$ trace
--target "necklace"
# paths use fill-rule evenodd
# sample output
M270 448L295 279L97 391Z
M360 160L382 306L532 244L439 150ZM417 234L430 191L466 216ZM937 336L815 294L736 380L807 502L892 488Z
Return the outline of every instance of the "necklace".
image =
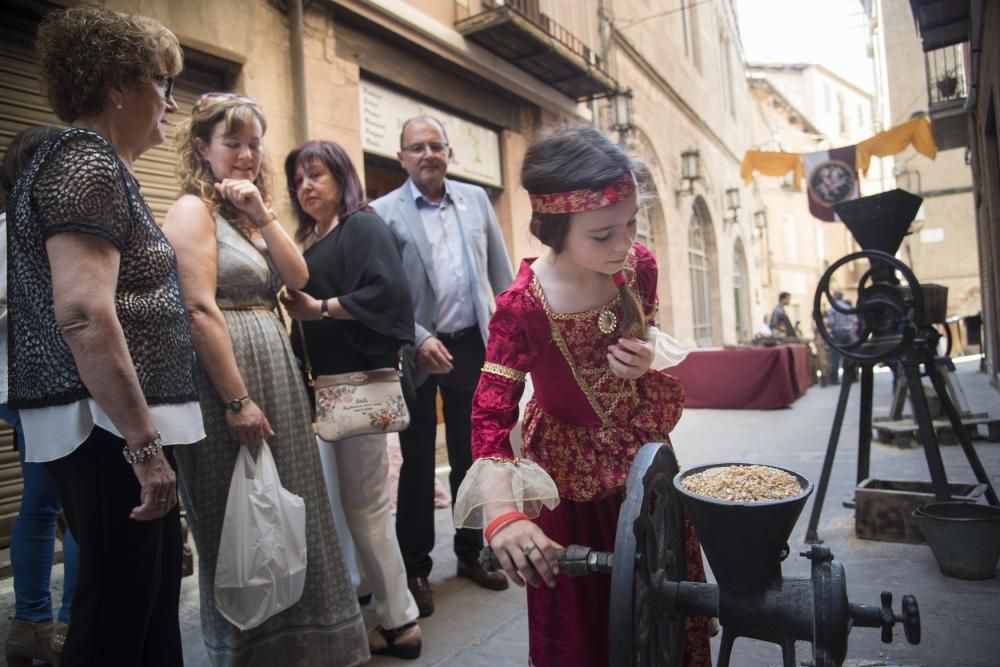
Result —
M617 325L617 318L614 312L610 308L606 307L599 311L597 325L600 331L605 334L609 334L613 332Z

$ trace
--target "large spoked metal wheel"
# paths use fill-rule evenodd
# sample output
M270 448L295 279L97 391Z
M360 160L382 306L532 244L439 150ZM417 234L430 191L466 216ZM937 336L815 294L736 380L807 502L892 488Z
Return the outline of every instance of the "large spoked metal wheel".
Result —
M631 467L626 487L626 497L619 517L613 561L609 637L611 667L674 667L683 663L684 618L662 608L660 598L656 593L660 583L666 581L677 582L686 578L685 534L683 509L671 482L679 470L671 447L661 443L649 443L640 449Z
M923 320L924 308L921 288L913 272L903 263L888 253L875 250L865 250L846 255L835 262L825 271L818 284L814 299L813 319L817 331L829 347L844 357L861 363L873 363L894 358L909 346L918 331L918 323ZM857 305L849 308L836 304L832 296L831 279L843 265L860 260L869 260L871 266L859 279L857 289ZM823 297L837 312L857 318L858 327L856 340L851 343L837 343L827 330L824 322ZM896 272L903 277L904 284L894 284Z

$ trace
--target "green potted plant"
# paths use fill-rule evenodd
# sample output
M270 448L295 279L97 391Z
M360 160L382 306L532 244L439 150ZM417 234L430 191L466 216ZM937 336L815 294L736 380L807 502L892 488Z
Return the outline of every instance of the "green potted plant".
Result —
M958 79L957 68L948 68L942 72L936 81L936 85L941 99L949 99L954 97L957 89Z

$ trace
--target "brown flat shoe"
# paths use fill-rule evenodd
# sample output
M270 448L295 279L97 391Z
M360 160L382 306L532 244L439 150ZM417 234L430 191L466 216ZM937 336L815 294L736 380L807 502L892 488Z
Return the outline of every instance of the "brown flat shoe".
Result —
M422 648L419 627L414 621L394 629L386 629L379 625L374 628L369 634L370 651L372 655L382 655L402 659L413 660L419 657ZM385 642L385 646L377 648L371 643L371 637L377 633ZM417 636L416 641L402 643L398 641L406 634L412 634ZM413 628L417 628L415 633L406 633Z
M459 562L457 568L457 576L470 579L480 586L487 589L497 591L506 590L509 586L509 581L505 574L499 571L495 572L488 572L478 560L467 563Z

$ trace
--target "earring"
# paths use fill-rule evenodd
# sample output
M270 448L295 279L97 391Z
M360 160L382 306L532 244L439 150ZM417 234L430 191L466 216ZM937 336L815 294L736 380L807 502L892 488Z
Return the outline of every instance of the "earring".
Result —
M122 109L122 105L120 103L115 105L117 110L121 110Z

